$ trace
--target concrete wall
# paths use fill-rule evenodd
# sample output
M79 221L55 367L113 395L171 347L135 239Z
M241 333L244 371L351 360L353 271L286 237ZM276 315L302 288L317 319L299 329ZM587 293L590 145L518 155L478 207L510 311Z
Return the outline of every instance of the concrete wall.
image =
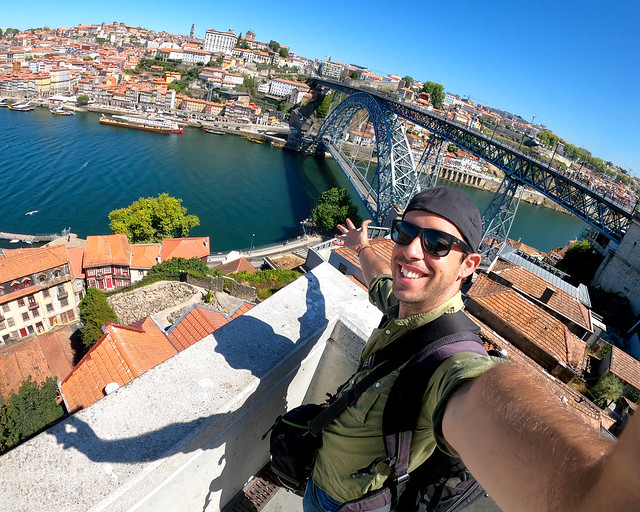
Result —
M304 401L320 401L350 375L367 336L379 321L380 313L368 303L366 293L325 262L249 312L184 351L92 405L0 457L0 511L144 511L165 512L219 511L268 460L268 440L260 439L278 415Z
M592 284L605 290L620 294L628 299L635 315L640 314L640 296L638 292L640 288L640 221L636 215L616 251L608 253L595 275Z

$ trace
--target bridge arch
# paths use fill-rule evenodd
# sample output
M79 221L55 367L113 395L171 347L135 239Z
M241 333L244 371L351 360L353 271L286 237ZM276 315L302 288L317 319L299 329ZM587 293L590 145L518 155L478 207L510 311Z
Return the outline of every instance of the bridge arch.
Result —
M388 226L396 214L396 207L404 208L411 197L420 187L420 180L401 118L375 97L367 93L357 92L350 95L335 107L323 124L318 135L318 140L332 155L354 186L377 225ZM377 161L375 176L362 169L357 159L357 155L347 151L343 147L353 120L363 109L367 112L375 134L375 150Z

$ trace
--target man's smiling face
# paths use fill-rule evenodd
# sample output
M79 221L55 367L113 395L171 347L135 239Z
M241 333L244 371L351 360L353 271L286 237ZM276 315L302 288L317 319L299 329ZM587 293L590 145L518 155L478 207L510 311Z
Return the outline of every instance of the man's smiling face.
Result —
M437 257L424 252L419 235L408 245L395 244L392 252L391 263L394 294L400 302L399 316L402 318L411 315L432 310L456 294L460 287L463 279L473 272L480 260L465 255L458 245L454 244L448 255L444 257ZM456 226L444 218L432 213L414 209L405 215L404 220L424 228L436 229L463 239L462 235Z

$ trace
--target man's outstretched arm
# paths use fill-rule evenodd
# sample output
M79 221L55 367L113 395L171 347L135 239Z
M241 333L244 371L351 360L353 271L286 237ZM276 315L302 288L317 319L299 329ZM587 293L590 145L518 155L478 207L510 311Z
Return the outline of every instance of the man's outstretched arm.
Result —
M383 274L387 274L391 272L389 265L379 258L370 246L367 229L372 220L365 220L362 224L361 228L356 228L352 221L346 218L346 226L338 225L337 228L342 234L336 236L335 244L351 248L358 256L365 281L368 286L375 277Z
M501 364L456 390L449 399L443 419L443 433L446 440L460 455L471 472L504 511L534 511L581 512L610 510L621 511L637 510L640 496L640 420L632 420L617 444L583 422L573 413L560 407L557 397L529 377L519 368L511 364Z

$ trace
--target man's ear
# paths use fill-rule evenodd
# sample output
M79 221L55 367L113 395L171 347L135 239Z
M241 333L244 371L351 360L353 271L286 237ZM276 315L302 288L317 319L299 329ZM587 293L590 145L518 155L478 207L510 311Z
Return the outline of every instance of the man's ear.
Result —
M466 256L461 265L459 276L462 279L464 279L473 274L473 273L480 264L481 262L481 255L477 253L473 253Z

